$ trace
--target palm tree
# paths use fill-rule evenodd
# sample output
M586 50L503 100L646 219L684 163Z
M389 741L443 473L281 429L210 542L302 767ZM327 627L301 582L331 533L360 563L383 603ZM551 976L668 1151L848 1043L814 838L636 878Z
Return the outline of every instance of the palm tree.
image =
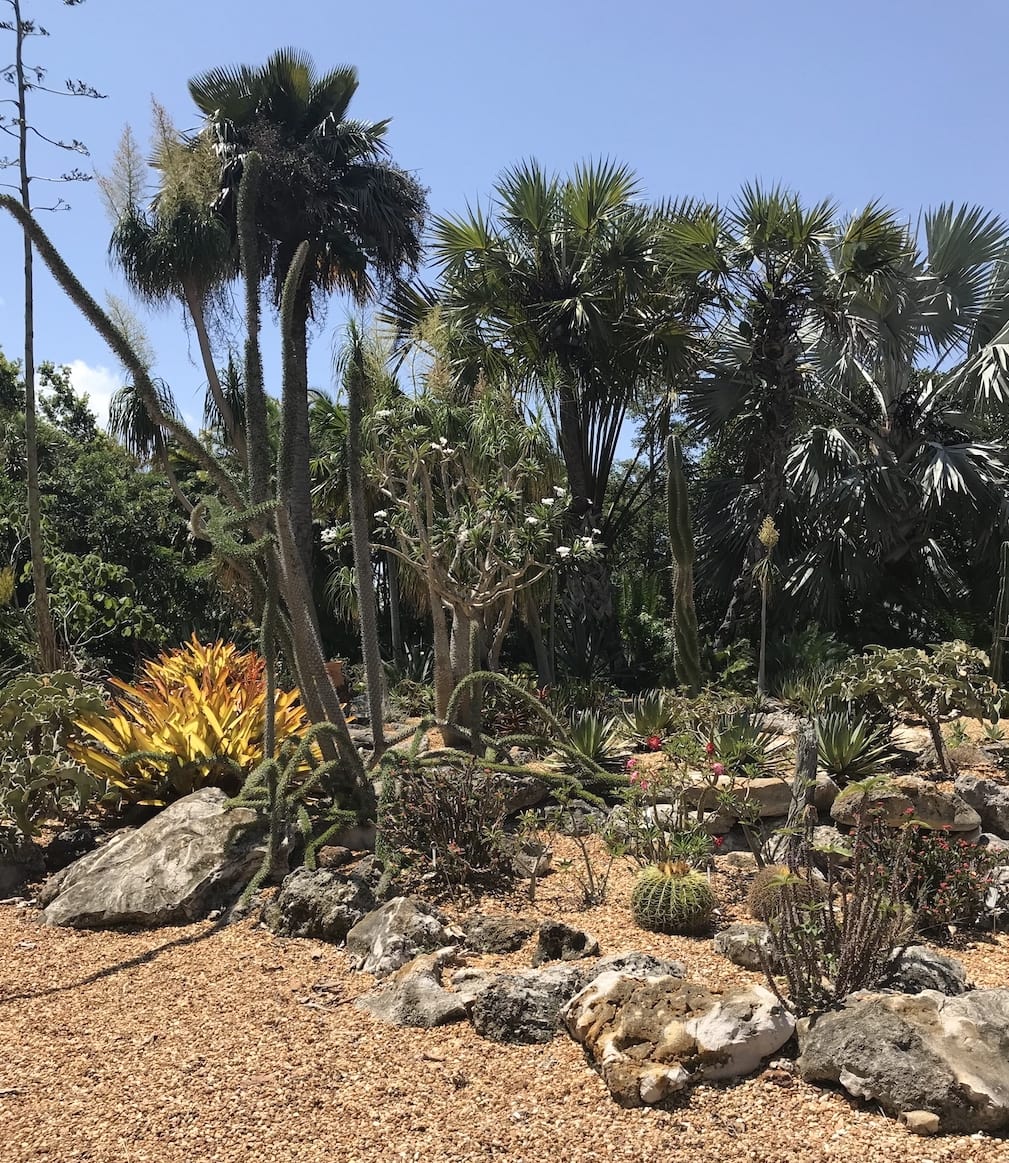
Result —
M730 597L718 638L723 646L735 635L760 551L757 530L769 516L781 531L786 550L791 522L786 465L796 439L825 414L832 415L844 381L873 348L879 329L863 310L863 296L895 286L908 251L907 232L890 211L874 203L846 222L839 221L837 209L828 200L808 207L782 188L765 189L759 185L746 186L733 206L672 220L665 237L668 259L680 278L694 281L706 302L705 354L698 374L684 385L678 402L695 438L707 443L706 476L698 510L701 585Z
M291 395L282 412L291 429L291 446L302 451L281 468L281 491L287 498L297 548L310 578L312 565L312 523L309 466L308 381L307 363L308 325L320 297L339 289L363 304L405 267L415 267L420 257L420 232L426 207L425 192L413 178L390 162L384 139L388 123L351 120L346 116L358 84L356 70L345 66L318 75L309 56L292 49L280 49L260 67L215 68L189 81L190 94L207 121L197 143L211 143L223 165L216 208L228 221L235 222L238 188L246 156L253 150L263 158L256 220L261 234L260 247L272 279L273 300L279 305L285 279L300 244L308 243L305 273L294 302L292 372L287 381Z
M163 109L154 103L155 151L151 165L160 173L159 187L147 206L141 204L144 188L144 167L130 129L124 131L111 174L100 180L104 199L114 225L109 250L133 291L149 305L182 302L195 331L208 386L208 398L230 441L244 460L244 435L217 370L208 327L208 311L216 294L234 276L237 258L229 230L213 209L219 166L208 141L186 146Z
M503 368L517 387L535 392L545 400L567 471L572 498L571 523L576 531L606 530L606 499L614 460L628 410L647 390L669 385L682 373L691 352L690 298L671 280L657 250L668 215L691 212L689 207L649 207L641 204L639 182L629 168L606 161L578 167L570 179L561 179L529 161L505 172L494 188L490 209L435 220L432 247L443 278L438 307L465 340L460 373L473 379L480 369L498 379ZM570 573L567 596L580 608L570 613L583 624L594 619L609 642L608 654L619 653L607 568Z
M939 631L936 612L964 611L964 601L986 562L994 577L994 557L1009 527L1005 489L1009 479L1009 455L1005 435L1009 388L1005 343L1009 306L1009 224L979 207L944 205L924 215L922 247L910 241L899 283L862 297L856 307L877 333L873 351L849 368L835 418L812 426L793 447L788 460L789 485L805 518L800 527L804 543L785 585L792 595L822 622L839 625L865 606L879 610L879 633L897 632L927 639Z

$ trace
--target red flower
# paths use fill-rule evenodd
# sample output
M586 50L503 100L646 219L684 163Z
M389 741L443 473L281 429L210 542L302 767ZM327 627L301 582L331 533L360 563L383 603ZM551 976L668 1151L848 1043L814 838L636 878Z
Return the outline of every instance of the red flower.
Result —
M645 744L650 751L659 751L662 747L662 741L660 736L654 734L647 737Z
M714 836L713 839L713 845L716 849L721 848L724 844L724 836Z
M709 740L705 746L705 751L708 756L714 755L715 751L715 745L713 741Z

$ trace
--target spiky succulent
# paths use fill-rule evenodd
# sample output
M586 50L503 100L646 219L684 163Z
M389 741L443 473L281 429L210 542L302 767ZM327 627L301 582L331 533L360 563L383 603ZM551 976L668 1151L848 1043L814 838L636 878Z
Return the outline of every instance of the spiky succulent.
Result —
M640 872L633 888L631 904L635 920L643 929L670 934L691 935L701 933L707 928L716 904L716 899L707 878L694 870L684 861L649 866Z

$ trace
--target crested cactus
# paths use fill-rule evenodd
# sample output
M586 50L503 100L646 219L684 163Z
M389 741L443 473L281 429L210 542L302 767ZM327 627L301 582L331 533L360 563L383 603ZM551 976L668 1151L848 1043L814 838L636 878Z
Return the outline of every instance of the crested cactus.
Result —
M639 874L632 892L632 910L636 923L644 929L670 934L691 935L703 932L708 926L716 901L708 880L704 875L692 870L685 861L645 867Z
M668 438L666 450L667 470L667 503L668 533L673 561L673 612L674 658L677 681L690 693L697 693L702 683L698 629L693 594L694 541L691 526L681 444L677 436L673 435Z

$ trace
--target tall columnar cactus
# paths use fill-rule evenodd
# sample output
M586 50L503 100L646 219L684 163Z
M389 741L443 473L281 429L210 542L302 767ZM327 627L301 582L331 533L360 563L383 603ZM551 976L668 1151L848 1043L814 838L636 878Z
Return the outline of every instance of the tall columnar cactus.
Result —
M677 680L689 693L696 693L702 684L699 639L693 591L694 544L690 521L686 480L683 470L682 448L678 436L671 435L666 446L668 531L673 561L673 611L674 657Z
M993 643L991 653L991 675L994 680L1002 685L1006 636L1009 631L1009 541L1002 542L1000 563L999 584L994 620Z

